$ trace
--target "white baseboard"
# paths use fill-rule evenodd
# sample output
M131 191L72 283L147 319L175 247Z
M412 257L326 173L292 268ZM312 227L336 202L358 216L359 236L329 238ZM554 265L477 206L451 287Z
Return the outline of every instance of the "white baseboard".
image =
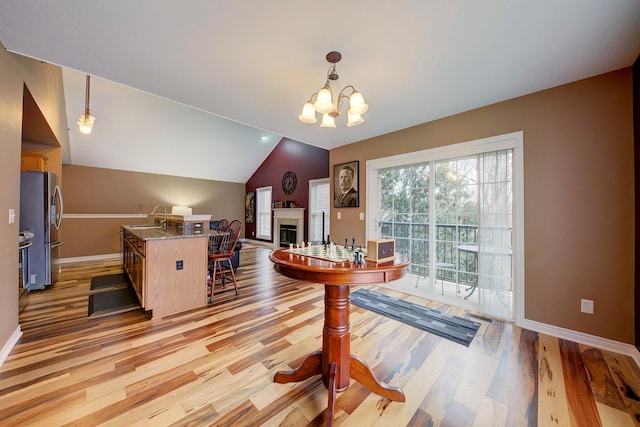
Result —
M94 261L109 260L107 259L121 258L123 254L119 253L114 253L110 254L104 254L87 256L77 257L72 257L62 258L59 260L60 264L74 263L83 262Z
M5 344L0 352L0 366L2 366L9 355L11 351L21 337L22 333L19 325L9 339Z
M638 367L640 367L640 351L633 345L624 343L617 341L591 335L580 332L538 322L532 320L524 319L523 323L518 326L540 333L542 333L571 341L621 354L632 357Z

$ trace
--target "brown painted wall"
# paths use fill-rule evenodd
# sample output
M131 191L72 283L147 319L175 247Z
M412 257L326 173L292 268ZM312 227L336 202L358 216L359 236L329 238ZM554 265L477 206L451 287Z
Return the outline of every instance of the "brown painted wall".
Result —
M172 205L186 205L192 208L193 214L211 214L213 219L223 218L244 220L244 184L181 177L78 166L64 165L62 170L64 185L63 189L65 214L149 214L157 203L167 207L169 214ZM135 219L91 218L72 218L66 217L63 221L61 229L64 244L61 249L61 256L65 258L116 253L120 251L120 246L118 230L121 224L144 223L146 218Z
M274 149L252 176L246 183L246 192L253 191L260 187L272 186L272 201L283 201L290 200L300 207L308 208L309 192L309 180L329 177L329 151L285 138L274 148ZM290 195L286 195L282 188L282 178L286 171L293 171L297 178L297 185L294 192ZM255 224L247 224L245 237L250 238L255 238ZM305 242L308 236L308 213L305 209Z
M19 228L20 153L22 146L22 124L24 87L27 86L58 142L62 145L68 147L68 137L64 107L64 96L62 82L62 74L60 68L8 53L0 43L0 145L2 152L0 159L0 181L2 185L0 192L0 211L5 216L0 224L0 349L5 346L18 327L18 304L16 288L18 277L17 265L18 261L17 240ZM12 225L7 221L9 208L16 211L16 220Z
M627 343L634 343L633 313L634 277L634 183L631 67L500 103L335 149L330 152L330 165L360 159L360 189L364 188L366 160L456 143L517 131L524 130L525 245L525 318ZM351 235L355 230L358 241L365 238L365 222L357 219L357 210L342 209L342 220L336 220L336 209L332 209L332 236ZM595 300L595 315L580 314L580 298ZM361 205L366 202L365 192L361 192Z

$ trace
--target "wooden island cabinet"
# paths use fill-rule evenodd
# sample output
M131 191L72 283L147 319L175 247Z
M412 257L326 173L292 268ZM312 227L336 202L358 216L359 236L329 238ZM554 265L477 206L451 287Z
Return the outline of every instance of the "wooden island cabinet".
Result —
M180 312L207 305L208 241L214 230L195 233L187 232L177 228L170 228L164 231L161 227L122 226L123 246L123 265L142 307L151 313L152 317L159 317Z

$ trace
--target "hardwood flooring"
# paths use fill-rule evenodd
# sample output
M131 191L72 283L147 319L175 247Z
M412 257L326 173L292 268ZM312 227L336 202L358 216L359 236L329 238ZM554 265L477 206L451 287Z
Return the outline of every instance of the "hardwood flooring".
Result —
M86 318L90 278L122 271L119 260L64 266L60 279L51 289L32 293L28 307L19 315L23 335L0 370L0 425L87 426L96 425L203 426L291 426L324 425L328 395L319 376L299 383L277 384L272 381L275 371L296 368L308 353L320 349L323 318L323 286L298 282L276 274L268 258L268 249L243 249L238 274L239 296L230 285L227 290L216 289L215 302L206 308L152 320L142 310L95 319ZM501 321L485 321L468 348L354 306L351 307L352 352L365 360L380 380L404 390L406 403L389 402L354 382L336 398L335 426L640 426L640 371L631 358L525 330ZM378 286L369 288L461 316L473 313Z

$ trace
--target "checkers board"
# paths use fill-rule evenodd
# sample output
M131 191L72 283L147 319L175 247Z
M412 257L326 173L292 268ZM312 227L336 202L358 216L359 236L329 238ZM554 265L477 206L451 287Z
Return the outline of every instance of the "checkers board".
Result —
M329 248L325 249L324 245L314 245L312 246L308 246L304 248L299 248L295 247L292 249L287 249L283 251L286 252L334 262L338 262L353 261L353 250L337 245L335 247L335 254L331 255ZM366 250L362 249L362 251L366 256Z

